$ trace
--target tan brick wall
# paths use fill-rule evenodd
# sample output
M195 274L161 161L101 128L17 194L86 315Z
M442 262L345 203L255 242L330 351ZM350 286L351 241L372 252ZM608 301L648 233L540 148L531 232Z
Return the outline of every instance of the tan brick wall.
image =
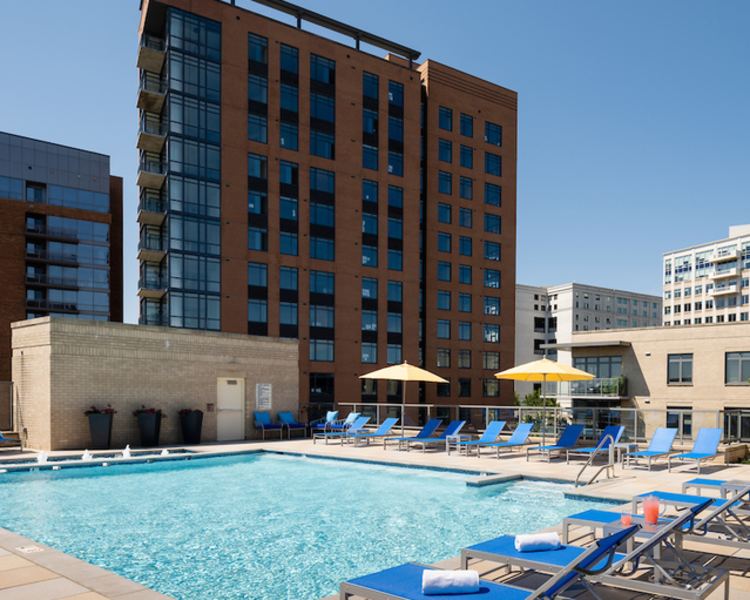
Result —
M244 378L246 395L245 437L255 436L252 424L256 383L271 383L273 387L273 412L298 409L298 353L296 340L85 321L43 318L13 324L13 370L18 402L19 431L25 431L28 447L43 449L85 448L89 443L88 421L82 412L91 405L103 406L110 404L118 411L113 422L113 447L138 446L139 439L134 410L142 405L161 409L167 418L162 421L161 443L181 443L178 411L184 407L204 410L203 440L216 440L217 377Z

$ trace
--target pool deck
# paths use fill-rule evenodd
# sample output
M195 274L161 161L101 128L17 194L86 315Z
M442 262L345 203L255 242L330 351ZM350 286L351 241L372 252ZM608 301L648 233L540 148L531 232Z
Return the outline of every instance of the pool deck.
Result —
M0 529L0 600L156 600L169 598L127 579L6 530ZM489 453L482 457L457 455L454 451L449 457L445 451L400 451L393 449L383 450L382 444L356 448L349 445L314 443L309 438L289 441L246 442L230 444L210 444L183 447L202 455L212 455L260 450L326 458L358 460L404 466L462 470L482 474L481 479L514 479L522 477L574 482L583 462L579 459L566 466L565 460L553 460L550 464L537 457L528 462L522 453L503 454L499 460ZM576 494L626 503L636 494L656 489L679 492L683 482L696 476L694 468L679 466L670 473L660 463L649 473L645 468L629 469L616 468L616 478L602 481L576 490ZM720 564L732 572L730 599L750 598L750 551L736 551L712 546L709 552L720 551ZM727 465L715 463L704 466L700 476L750 481L750 465ZM492 579L505 580L508 575L499 575L493 566L480 564L471 566ZM630 600L643 597L631 592L607 589L606 598ZM0 453L0 461L20 457L19 453L9 451ZM81 452L52 452L50 456L78 457ZM458 556L439 564L444 567L457 568ZM583 530L574 530L571 541L584 534ZM724 597L720 589L710 599ZM698 551L700 547L687 545L687 549ZM27 451L23 456L34 456ZM171 455L167 460L179 458Z

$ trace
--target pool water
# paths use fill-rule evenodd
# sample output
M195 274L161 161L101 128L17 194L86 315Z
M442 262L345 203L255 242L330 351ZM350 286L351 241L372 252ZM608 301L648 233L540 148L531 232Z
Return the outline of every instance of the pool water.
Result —
M183 461L0 475L0 525L110 570L179 600L230 599L316 599L336 592L340 581L408 561L432 562L456 555L461 547L505 533L529 532L559 523L564 515L599 505L593 502L563 496L570 487L552 483L524 481L479 488L465 486L465 474L268 454L257 454Z

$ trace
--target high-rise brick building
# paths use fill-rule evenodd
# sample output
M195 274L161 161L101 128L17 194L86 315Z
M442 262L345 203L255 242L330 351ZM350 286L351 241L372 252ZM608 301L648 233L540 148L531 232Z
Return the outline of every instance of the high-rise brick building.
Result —
M452 383L409 394L411 398L435 404L498 404L512 400L512 384L498 384L491 374L513 364L514 345L517 93L433 61L417 62L420 52L284 1L264 0L259 3L276 10L279 21L249 10L256 4L217 0L142 0L139 50L141 127L139 138L141 323L300 338L300 402L313 415L333 402L398 401L401 390L393 383L361 384L358 374L407 359L445 376ZM302 29L307 22L353 41L348 45ZM385 59L364 51L362 44L384 55Z
M110 176L110 161L107 155L0 132L0 279L2 286L0 297L0 381L9 381L11 374L10 323L39 316L56 315L77 318L122 321L122 178Z

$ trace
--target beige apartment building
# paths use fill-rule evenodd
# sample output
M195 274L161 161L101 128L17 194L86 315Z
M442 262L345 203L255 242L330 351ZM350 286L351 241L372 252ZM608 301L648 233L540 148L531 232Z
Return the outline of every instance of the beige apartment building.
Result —
M571 382L574 409L593 406L632 407L640 409L651 426L677 426L688 437L703 426L722 427L740 439L750 440L750 323L735 323L731 325L703 325L689 328L657 327L581 332L573 334L571 342L553 344L552 349L571 351L575 367L594 373L603 368L617 368L620 373L618 386L600 386L595 382Z
M663 292L664 298L663 325L671 326L742 322L750 320L750 225L730 226L727 238L665 253L663 260Z
M269 410L275 415L280 410L298 411L298 340L277 338L49 317L12 323L12 358L16 421L23 446L39 450L77 449L90 447L88 420L83 412L93 405L102 408L109 405L116 410L112 428L112 447L139 446L139 434L133 411L143 406L162 410L161 443L182 444L179 415L181 409L203 410L202 440L206 441L239 440L255 437L253 410Z

